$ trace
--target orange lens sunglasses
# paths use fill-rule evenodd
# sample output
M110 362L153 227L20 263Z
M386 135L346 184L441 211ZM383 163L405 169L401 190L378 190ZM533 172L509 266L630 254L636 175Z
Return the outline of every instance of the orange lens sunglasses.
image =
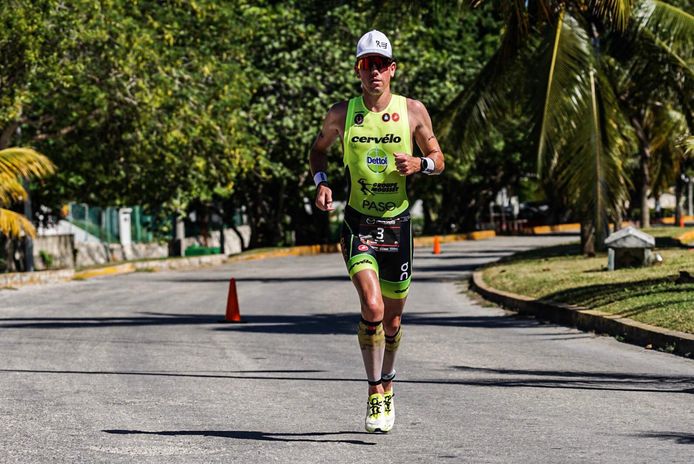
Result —
M394 61L388 58L380 56L369 56L358 59L357 64L357 69L362 70L371 70L374 66L379 71L383 70L389 66Z

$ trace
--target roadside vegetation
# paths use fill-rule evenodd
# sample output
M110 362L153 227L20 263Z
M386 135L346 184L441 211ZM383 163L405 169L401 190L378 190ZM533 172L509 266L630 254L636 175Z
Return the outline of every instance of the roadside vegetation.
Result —
M599 245L608 222L637 216L642 201L675 187L678 200L692 168L691 58L694 23L687 0L577 0L418 2L200 0L193 2L141 0L12 0L10 8L0 9L0 148L31 147L55 164L55 174L47 178L32 177L29 187L32 222L55 223L68 202L84 203L94 207L139 205L156 222L160 238L171 238L173 216L205 226L220 216L227 225L245 222L251 227L251 247L330 242L329 217L312 205L314 190L306 155L329 105L360 93L353 67L355 42L367 30L378 27L391 37L398 63L394 92L420 100L428 107L447 158L445 175L435 179L412 177L412 200L423 199L423 233L459 233L489 226L490 205L502 190L522 201L549 204L553 223L582 220L586 252ZM344 185L344 171L336 148L328 174L334 186ZM25 195L5 206L7 211L22 212L29 204ZM345 199L343 190L335 188L336 201Z
M694 281L680 275L683 270L694 277L694 249L667 246L675 241L664 241L664 246L658 245L655 251L663 257L663 263L655 266L607 271L607 253L599 253L593 257L583 257L578 242L520 253L486 268L483 275L485 282L494 288L539 299L571 304L622 316L660 327L694 334ZM685 232L694 230L690 228L679 230Z

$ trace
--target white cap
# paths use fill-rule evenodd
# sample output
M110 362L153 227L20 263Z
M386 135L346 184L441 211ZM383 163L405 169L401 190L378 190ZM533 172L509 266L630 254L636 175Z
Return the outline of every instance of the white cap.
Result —
M373 30L363 35L358 42L357 47L356 57L359 58L364 55L369 54L378 54L392 59L392 45L386 36L381 31Z

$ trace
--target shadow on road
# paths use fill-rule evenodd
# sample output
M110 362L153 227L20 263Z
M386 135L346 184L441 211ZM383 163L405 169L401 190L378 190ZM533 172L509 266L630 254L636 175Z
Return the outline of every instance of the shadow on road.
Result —
M114 430L102 430L106 433L121 435L133 435L137 434L167 436L195 436L227 438L245 440L273 441L286 442L305 442L336 443L360 445L377 445L373 442L367 442L360 440L317 439L305 438L303 437L313 437L349 434L347 435L362 434L358 432L320 432L298 433L278 433L254 431L240 431L190 430L156 431L124 430L116 429Z
M694 394L694 378L687 376L659 376L648 374L633 374L601 372L520 370L493 369L463 366L452 366L448 371L452 374L461 371L467 371L473 375L463 378L423 379L398 379L398 384L484 387L499 388L536 388L547 389L594 390L618 392L637 392ZM169 378L222 379L253 381L314 382L353 382L363 384L364 378L346 378L297 375L248 375L259 371L230 371L232 373L168 372L119 371L40 370L22 369L0 369L0 373L27 374L86 375L142 376ZM300 374L311 371L295 370L279 371L288 374ZM492 374L480 377L478 373Z
M146 312L139 315L119 317L55 318L10 318L0 319L0 329L58 329L179 325L196 325L205 324L214 325L213 330L285 334L355 334L359 318L359 313L345 313L294 315L243 315L244 324L221 324L223 317L222 313L216 315L179 314ZM539 325L534 320L515 316L454 316L447 313L412 313L405 316L406 323L410 325L424 325L487 328L508 328L533 327Z
M0 329L22 329L26 328L33 329L60 329L83 328L118 327L147 326L211 324L216 323L223 319L223 315L167 314L155 315L155 313L141 313L148 315L144 316L102 317L62 318L8 318L0 319Z
M438 282L459 281L465 279L467 275L480 266L480 264L461 264L457 265L435 266L424 266L416 268L413 277L413 282ZM312 276L298 276L294 275L288 276L246 277L242 277L234 278L236 282L287 283L306 282L350 282L349 277L345 274L338 275ZM154 283L196 284L203 283L222 283L227 284L231 276L229 277L190 277L170 278L158 280ZM438 272L449 274L439 276L432 276L424 274ZM450 274L462 272L466 274Z
M694 434L690 433L670 432L648 432L635 435L635 436L647 438L654 438L666 441L673 441L680 444L694 445Z
M288 315L251 315L244 317L246 324L238 325L226 325L215 329L221 331L233 331L259 333L288 334L337 334L352 335L356 333L356 329L359 319L359 315L355 313L341 313L339 314ZM534 327L538 325L535 320L512 316L454 316L447 313L429 313L425 314L411 313L404 316L404 323L409 326L421 325L426 326L441 326L496 329Z

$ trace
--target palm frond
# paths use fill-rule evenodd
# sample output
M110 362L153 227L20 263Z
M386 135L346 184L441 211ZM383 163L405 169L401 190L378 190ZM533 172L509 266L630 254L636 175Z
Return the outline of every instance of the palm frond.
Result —
M689 158L694 158L694 136L688 136L682 143L682 147L683 147L685 151L685 155Z
M515 73L514 64L518 61L508 62L502 58L503 51L500 47L470 85L453 99L442 113L440 118L435 121L440 138L448 145L468 158L481 146L487 138L491 121L504 115L508 107L514 100L510 95L508 83L515 81L510 74Z
M653 190L661 192L675 183L680 171L681 164L687 156L682 143L686 138L686 122L683 114L667 106L658 106L649 111L645 121L647 125L647 131L650 136L649 144L652 155L651 159L652 165L651 177Z
M583 217L591 218L598 234L605 229L608 215L614 215L628 197L628 181L625 175L625 161L630 150L630 135L623 132L627 126L620 113L616 97L606 76L600 69L591 69L589 73L590 94L582 109L583 113L575 119L576 129L561 149L554 172L558 188L570 195L572 204L576 205ZM599 237L599 242L605 237Z
M634 18L639 27L649 29L676 54L690 60L694 43L694 16L674 6L658 0L640 0L634 12Z
M617 30L622 30L626 29L630 19L633 0L591 0L590 5L593 12L599 17L614 25Z
M54 172L55 168L54 164L45 156L29 148L7 148L0 151L0 174L4 174L16 177L29 177L33 176L42 177Z
M35 237L36 232L34 227L28 219L22 215L9 210L0 208L0 234L8 236L11 238L18 238L24 233L32 237Z
M577 115L583 111L589 94L589 87L586 77L586 71L592 68L594 59L588 34L585 30L571 14L563 11L559 15L556 26L544 37L544 46L539 50L540 56L536 58L543 75L538 91L534 96L531 103L533 113L538 115L538 172L546 172L554 163L557 149L574 129L574 125Z
M694 80L694 71L688 62L691 58L678 53L677 48L664 41L651 31L645 28L640 28L631 35L629 47L632 54L632 61L633 71L646 81L651 81L659 87L677 85L683 77L690 81Z
M8 205L16 201L21 201L22 199L28 197L26 191L16 177L0 174L0 205Z

